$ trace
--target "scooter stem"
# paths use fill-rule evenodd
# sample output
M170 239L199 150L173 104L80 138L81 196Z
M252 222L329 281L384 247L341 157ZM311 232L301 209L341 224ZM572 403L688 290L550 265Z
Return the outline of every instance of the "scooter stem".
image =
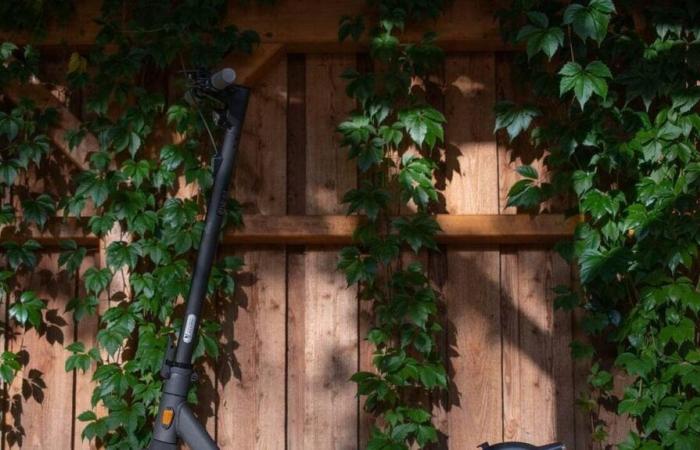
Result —
M249 89L241 86L233 85L226 88L218 93L226 107L220 116L220 122L225 128L223 144L214 159L214 180L205 220L205 224L192 277L191 285L186 306L185 317L176 347L169 346L160 375L166 380L163 390L158 415L155 421L153 438L148 450L173 450L177 448L178 440L182 440L193 450L219 450L218 446L194 416L187 403L187 395L193 378L192 356L196 343L201 311L207 290L208 281L218 245L221 228L226 212L228 193L245 114L250 93Z

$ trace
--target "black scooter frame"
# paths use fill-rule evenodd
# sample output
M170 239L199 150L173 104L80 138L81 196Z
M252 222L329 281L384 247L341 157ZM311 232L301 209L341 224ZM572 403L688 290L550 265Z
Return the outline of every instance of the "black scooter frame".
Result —
M231 85L222 90L213 90L205 94L215 97L224 105L224 110L219 112L219 125L225 128L222 148L214 158L213 167L214 180L205 220L205 225L194 269L186 307L185 317L176 347L169 344L167 354L161 370L161 375L165 380L158 415L155 421L153 438L148 448L150 450L174 450L178 448L178 440L184 441L192 450L219 450L218 446L194 416L187 402L187 396L191 383L196 380L192 365L192 355L195 347L202 306L206 294L209 277L215 256L228 199L228 191L235 164L235 160L250 93L248 88L237 85Z

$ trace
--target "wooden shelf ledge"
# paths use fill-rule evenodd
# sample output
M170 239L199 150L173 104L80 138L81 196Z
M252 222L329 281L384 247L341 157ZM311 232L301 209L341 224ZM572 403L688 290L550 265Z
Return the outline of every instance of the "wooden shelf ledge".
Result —
M576 224L576 218L566 218L559 214L525 215L436 215L437 220L442 230L437 237L439 243L452 245L461 244L551 244L571 236ZM330 215L282 216L248 215L243 217L245 226L240 229L227 231L224 237L224 244L269 245L343 245L352 242L352 233L363 218L359 216ZM55 246L62 240L72 239L84 246L96 245L97 237L85 231L86 218L80 220L74 219L51 221L43 231L32 228L17 231L12 227L6 226L0 229L0 241L15 239L24 240L33 238L45 246Z

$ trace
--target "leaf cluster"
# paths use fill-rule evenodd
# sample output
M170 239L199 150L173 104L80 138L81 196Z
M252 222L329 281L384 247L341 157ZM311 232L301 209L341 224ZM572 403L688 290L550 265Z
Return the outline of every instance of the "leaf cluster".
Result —
M601 405L614 406L616 414L628 416L636 426L618 449L700 449L700 366L698 332L700 305L698 253L700 218L697 200L700 196L700 113L697 80L700 75L700 10L694 2L673 2L661 8L652 2L613 2L609 0L517 2L501 16L505 35L526 46L526 54L518 60L525 82L533 96L529 104L504 103L497 110L496 130L504 129L511 140L549 151L545 163L551 176L545 181L529 165L517 169L523 178L509 192L509 204L530 209L557 195L575 199L571 213L582 218L572 241L558 245L562 255L577 266L581 289L557 288L556 306L567 309L580 308L585 312L581 325L597 344L578 342L571 346L575 358L594 358L589 380L592 395L579 401L593 416L594 438L606 440L605 422L595 414ZM623 395L613 393L614 374L627 373ZM604 358L613 348L614 358Z
M437 441L437 433L426 405L416 403L417 393L445 389L448 377L435 340L441 331L438 320L438 297L425 274L425 269L417 261L401 269L402 249L408 247L416 253L427 250L437 250L435 239L439 227L429 212L438 195L434 181L436 149L444 139L444 116L427 101L417 79L427 82L435 67L442 61L443 53L435 44L435 36L428 33L420 43L401 44L399 37L407 22L435 17L443 10L444 2L378 1L372 3L378 11L378 24L366 31L364 17L344 17L340 22L339 37L359 39L365 32L369 34L371 58L382 68L361 73L354 69L346 71L347 93L360 107L338 127L344 146L362 173L360 187L351 190L343 197L350 213L364 214L368 218L354 233L354 245L342 249L338 268L345 273L348 284L359 283L361 299L372 302L374 324L366 338L375 348L373 360L374 371L356 373L351 379L358 384L358 394L366 397L364 408L381 418L371 434L367 449L396 449L423 448ZM390 219L389 212L396 204L415 204L417 214Z

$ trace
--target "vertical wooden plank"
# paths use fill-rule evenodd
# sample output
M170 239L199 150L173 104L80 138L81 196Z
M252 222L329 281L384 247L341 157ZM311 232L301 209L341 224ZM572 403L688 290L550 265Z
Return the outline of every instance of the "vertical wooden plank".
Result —
M2 426L0 426L0 449L4 449L7 428L6 424L9 417L8 413L10 401L9 403L8 389L9 385L0 379L0 405L2 417ZM7 306L11 298L11 290L8 289L8 292L2 292L0 295L0 322L4 325L4 329L0 333L0 350L5 351L9 348L7 347L8 323L8 315ZM0 204L4 205L11 202L10 188L5 186L0 193ZM0 254L0 262L3 268L8 266L5 256Z
M69 353L63 348L73 341L74 329L72 321L66 320L62 315L67 303L74 294L75 281L64 271L59 270L58 258L60 253L53 251L46 251L41 253L37 267L30 273L22 273L19 289L34 291L38 297L47 302L47 308L44 315L45 325L39 330L34 328L21 330L9 341L8 350L19 353L25 364L8 389L9 413L6 418L5 448L18 448L41 449L50 441L53 448L72 449L73 429L73 373L67 373L64 369L65 359Z
M285 323L286 317L285 284L285 251L278 248L256 248L236 252L246 261L245 275L240 279L241 288L234 301L224 304L226 317L224 335L232 337L219 370L218 444L223 448L239 448L269 450L285 448ZM251 99L240 149L234 195L244 206L246 211L264 214L285 214L286 206L286 61L282 61L264 78Z
M498 307L499 269L497 251L486 249L469 249L456 247L448 249L447 268L447 280L445 287L448 321L448 336L451 382L449 396L448 437L449 448L473 448L485 441L495 442L500 441L502 434L501 362L500 312Z
M515 170L521 163L518 153L506 135L505 131L500 131L498 135L499 195L499 213L504 214L515 214L517 211L515 207L507 207L507 199L508 193L511 187L520 177ZM508 100L513 101L516 94L516 90L513 85L512 62L511 54L499 53L496 56L496 79L497 101L503 101Z
M446 137L447 144L446 155L446 186L444 192L447 212L455 214L498 214L498 166L496 141L492 131L494 120L493 107L495 103L495 62L493 53L475 53L464 56L448 56L445 66L446 78L448 85L445 101L445 107L447 116Z
M573 316L571 312L553 309L555 297L554 288L559 285L571 286L571 269L569 264L554 250L547 251L548 265L551 269L551 281L545 285L546 291L545 295L547 307L554 310L554 322L552 326L553 356L552 379L555 392L555 433L554 438L565 443L568 448L575 448L576 441L575 434L575 413L574 364L571 354L570 344L573 338Z
M450 448L473 448L485 441L499 441L502 435L501 361L500 310L498 300L499 284L499 253L497 248L480 248L450 247L447 251L447 279L444 287L447 306L449 371L452 377L449 395L448 440ZM445 66L445 77L448 87L445 100L445 109L448 122L446 129L446 184L444 193L447 212L454 214L494 214L498 212L498 167L496 142L492 134L495 74L493 53L448 56Z
M345 82L340 78L345 69L356 66L355 57L349 56L308 55L306 63L306 133L307 145L306 168L306 213L311 214L336 214L345 212L345 206L341 204L342 197L350 189L356 186L356 170L354 162L349 160L347 152L340 148L340 137L336 130L338 125L354 107L354 102L345 94Z
M374 301L369 300L360 300L358 311L358 366L360 371L371 372L377 372L372 362L373 357L376 347L367 340L368 333L375 324L375 318L373 312ZM366 449L372 429L375 425L376 419L373 413L366 411L364 407L365 403L366 397L359 397L359 404L358 427L358 449ZM375 62L368 53L357 54L357 69L359 73L370 73L375 70L380 70L375 66ZM390 214L400 214L403 205L397 202L395 205L390 205ZM357 168L358 179L358 183L362 183L369 174L364 174ZM398 158L398 151L395 157Z
M94 362L86 373L76 369L74 376L75 383L74 388L74 426L73 449L80 450L94 450L98 448L94 440L83 440L81 435L87 423L77 420L79 414L92 409L91 398L96 385L92 378L96 367ZM74 317L71 317L75 327L75 340L84 343L86 350L98 346L96 337L100 326L99 321L100 315L104 313L108 306L108 299L105 295L99 299L98 308L95 315L83 317L80 321L76 321ZM75 296L82 298L87 295L83 281L83 274L91 267L101 268L100 264L106 260L98 247L89 248L87 254L78 270ZM79 120L83 119L85 97L83 89L70 91L70 95L66 100L66 105ZM95 213L94 206L90 203L82 213L84 217ZM63 71L70 55L65 52L62 59L61 71ZM101 410L97 410L98 416Z
M93 450L98 449L94 441L83 440L81 434L86 424L77 420L77 416L88 410L92 410L91 397L95 384L92 379L93 372L95 368L94 363L89 370L84 373L78 369L75 373L75 402L74 449L87 450ZM103 313L106 308L104 301L98 308L97 314L84 317L78 323L72 318L75 328L75 337L76 341L84 343L87 350L97 345L96 337L99 326L99 314ZM82 281L82 275L89 267L99 267L99 257L97 249L90 249L79 269L76 293L77 297L84 297L86 293Z
M592 450L592 418L590 413L580 406L576 405L574 418L575 422L575 450ZM590 397L590 391L587 379L591 364L589 359L574 360L574 395L576 400ZM581 343L590 344L590 340L580 325L584 312L581 308L575 311L573 318L573 339Z
M304 246L287 247L287 303L288 307L287 328L287 448L304 448L303 431L304 416L298 412L303 411L305 366L305 359L295 355L303 355L305 326L304 307L306 297L305 282L305 265ZM287 162L287 210L288 214L304 215L306 210L306 61L305 55L290 55L288 62L287 153L288 157Z
M306 62L305 55L299 54L293 54L288 56L287 83L288 98L287 103L287 191L287 213L293 215L303 215L306 210L306 85Z
M509 440L521 440L539 445L560 439L571 448L574 444L574 427L572 365L568 345L571 339L571 315L554 311L552 290L555 285L568 283L568 271L557 255L550 251L535 248L521 250L503 255L503 287L502 292L504 353L503 358L504 388L504 439Z
M290 301L290 309L303 307L303 312L295 310L289 312L296 318L303 317L303 342L290 344L289 361L304 359L303 371L289 386L290 399L295 398L289 409L289 448L293 450L318 449L357 449L358 402L355 397L356 387L347 380L358 368L357 304L356 289L347 287L343 275L336 270L337 249L308 248L304 257L305 295L304 303ZM345 192L356 185L356 173L354 165L340 148L335 128L353 107L353 101L346 96L340 75L347 68L355 65L354 57L310 55L306 57L306 212L310 214L341 213L345 208L339 203ZM290 336L301 336L301 331L290 331Z
M504 439L542 440L562 440L570 447L574 445L574 410L573 365L568 347L572 334L570 313L554 310L552 289L559 284L570 285L570 268L557 254L544 249L523 249L511 247L503 251L501 258L503 335L504 419ZM499 164L499 208L502 214L516 214L516 207L506 207L508 190L520 177L514 170L521 164L530 164L537 169L544 180L548 175L543 165L543 155L535 154L523 139L511 143L502 131L498 138ZM514 86L513 59L511 54L498 54L496 67L497 93L499 100L524 101L526 96Z

